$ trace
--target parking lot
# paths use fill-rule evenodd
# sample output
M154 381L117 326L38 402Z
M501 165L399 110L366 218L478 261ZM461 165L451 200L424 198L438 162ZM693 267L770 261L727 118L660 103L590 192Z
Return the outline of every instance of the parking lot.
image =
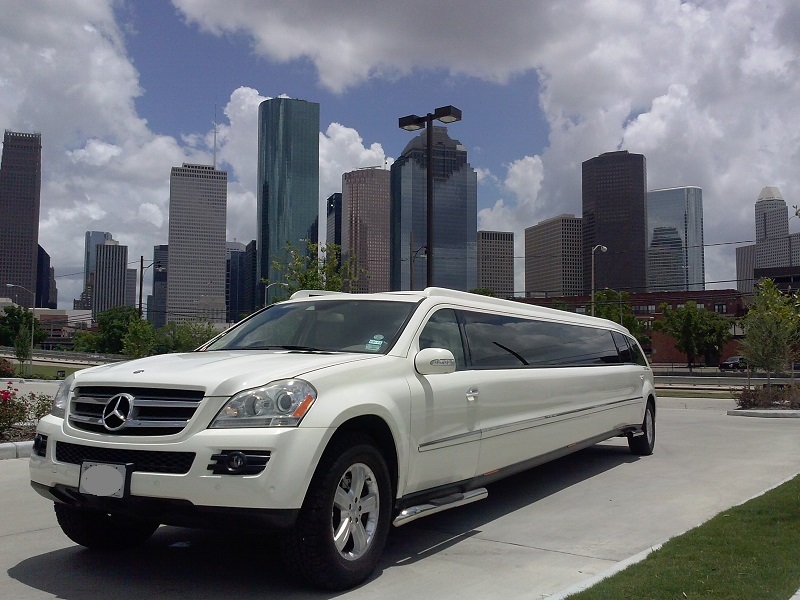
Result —
M316 593L288 579L282 572L279 552L270 536L234 536L164 527L138 552L116 555L93 553L73 545L58 529L51 504L29 489L26 459L0 461L1 517L0 598L91 600L110 597L129 598L277 598L339 597L356 599L463 598L547 598L604 572L618 564L795 475L800 469L800 419L763 419L726 416L733 401L665 398L659 402L656 453L649 457L632 457L624 440L612 440L490 486L488 499L420 520L391 532L384 558L374 577L358 589L335 595Z

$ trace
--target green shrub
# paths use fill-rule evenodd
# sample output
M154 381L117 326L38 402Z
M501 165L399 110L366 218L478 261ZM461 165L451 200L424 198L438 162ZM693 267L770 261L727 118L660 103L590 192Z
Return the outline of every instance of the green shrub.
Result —
M46 394L38 394L31 392L25 395L19 395L19 389L11 382L7 382L5 389L0 389L0 439L6 438L12 429L19 428L33 427L44 416L50 411L52 397Z
M15 373L14 367L11 362L6 359L0 359L0 378L4 378L13 377Z
M747 388L742 390L737 400L738 406L742 409L773 408L794 409L800 409L800 386L785 386L773 385L761 387Z

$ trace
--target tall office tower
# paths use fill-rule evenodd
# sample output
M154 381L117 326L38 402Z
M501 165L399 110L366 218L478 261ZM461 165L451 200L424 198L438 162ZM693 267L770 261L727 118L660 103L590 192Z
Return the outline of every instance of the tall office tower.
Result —
M595 252L594 269L596 289L608 288L633 293L645 292L647 287L646 265L647 215L646 192L647 186L646 161L644 156L623 151L605 153L582 163L583 257L583 272L584 294L590 295L592 275L592 250L598 246L605 246L608 252L602 253L599 247Z
M273 98L260 103L259 110L257 226L258 272L258 291L264 295L265 285L261 280L265 279L270 283L285 281L282 273L275 269L274 261L283 262L287 260L286 244L305 252L308 241L318 242L319 196L319 104L302 100L283 98ZM267 290L268 301L281 292L274 286Z
M326 200L327 212L327 234L326 239L327 243L331 243L342 246L342 193L334 193Z
M350 289L355 292L375 292L390 291L390 250L388 242L390 237L390 172L380 167L369 167L343 174L341 202L342 221L341 230L342 261L346 263L351 260L357 278Z
M138 307L137 298L137 290L139 275L137 268L128 268L126 272L125 297L125 306Z
M5 130L2 154L0 161L0 285L11 284L18 287L4 288L4 293L20 306L33 308L35 302L37 271L41 176L41 134L12 132Z
M41 246L37 244L37 279L35 288L35 306L38 308L49 308L50 288L50 256Z
M491 289L496 297L511 299L514 295L514 232L484 231L477 231L477 287L483 289Z
M756 241L754 245L737 248L736 254L737 270L737 290L751 294L756 279L765 276L774 276L776 272L766 274L763 270L800 266L800 233L789 234L788 223L789 219L787 205L777 187L767 186L762 189L755 204L755 217ZM756 273L757 269L763 272L760 275Z
M786 203L777 187L763 187L755 205L756 255L756 268L782 267L790 265L790 241L788 225L788 209Z
M253 312L262 305L263 293L260 299L257 292L262 288L257 283L257 244L256 240L252 240L246 245L243 269L244 273L243 304L243 310L249 314Z
M584 282L583 277L582 242L583 229L582 219L570 214L562 214L525 229L525 290L526 296L538 297L579 295L583 293Z
M127 267L128 247L119 245L115 240L108 240L104 244L96 246L96 262L94 274L94 287L92 297L92 317L96 320L99 314L111 308L125 306L126 297Z
M433 126L433 168L433 285L466 291L477 287L477 172L468 164L466 148L458 141L450 138L445 127ZM424 249L427 242L427 197L426 193L427 165L426 132L408 142L402 154L391 166L391 290L424 289L427 279L427 255ZM413 282L409 281L413 270Z
M229 324L240 320L243 314L250 314L244 308L243 298L244 294L245 276L245 264L246 248L244 244L235 241L231 242L226 242L226 319Z
M157 245L153 247L152 272L152 301L148 301L147 320L152 323L155 328L158 329L166 325L167 290L168 270L168 245Z
M94 287L96 263L96 247L114 239L110 232L92 231L85 231L84 256L84 286L80 298L75 300L72 307L77 310L91 310L93 303L92 294Z
M168 243L167 322L179 322L205 320L215 323L225 323L226 233L227 184L227 172L218 170L212 166L183 163L182 167L171 168Z
M647 196L647 272L649 292L666 291L699 291L705 288L702 188L688 186L648 191Z

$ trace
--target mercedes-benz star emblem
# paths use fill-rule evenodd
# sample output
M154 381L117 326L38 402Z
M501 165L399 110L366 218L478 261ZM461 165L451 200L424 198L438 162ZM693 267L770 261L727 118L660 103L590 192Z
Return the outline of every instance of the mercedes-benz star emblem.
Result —
M110 431L116 431L125 427L132 415L135 397L127 393L120 393L111 397L107 403L103 411L102 422L104 427Z

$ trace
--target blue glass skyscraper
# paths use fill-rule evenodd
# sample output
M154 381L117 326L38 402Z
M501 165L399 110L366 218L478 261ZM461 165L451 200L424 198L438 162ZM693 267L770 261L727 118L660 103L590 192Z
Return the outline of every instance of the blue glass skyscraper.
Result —
M693 291L705 289L702 188L688 186L647 191L647 272L649 292L666 291Z
M275 261L286 262L286 243L304 252L308 241L317 242L319 182L319 104L302 100L283 98L274 98L262 102L259 107L257 233L257 266L258 288L263 296L265 287L260 279L266 279L270 283L283 281L283 276L274 266ZM281 291L276 286L269 290L270 300Z
M433 202L434 262L433 285L467 291L477 287L477 174L467 161L467 150L456 140L450 138L445 127L433 126ZM426 170L427 158L426 133L424 132L409 143L391 168L391 290L423 289L426 283L427 259L423 248L427 245Z

